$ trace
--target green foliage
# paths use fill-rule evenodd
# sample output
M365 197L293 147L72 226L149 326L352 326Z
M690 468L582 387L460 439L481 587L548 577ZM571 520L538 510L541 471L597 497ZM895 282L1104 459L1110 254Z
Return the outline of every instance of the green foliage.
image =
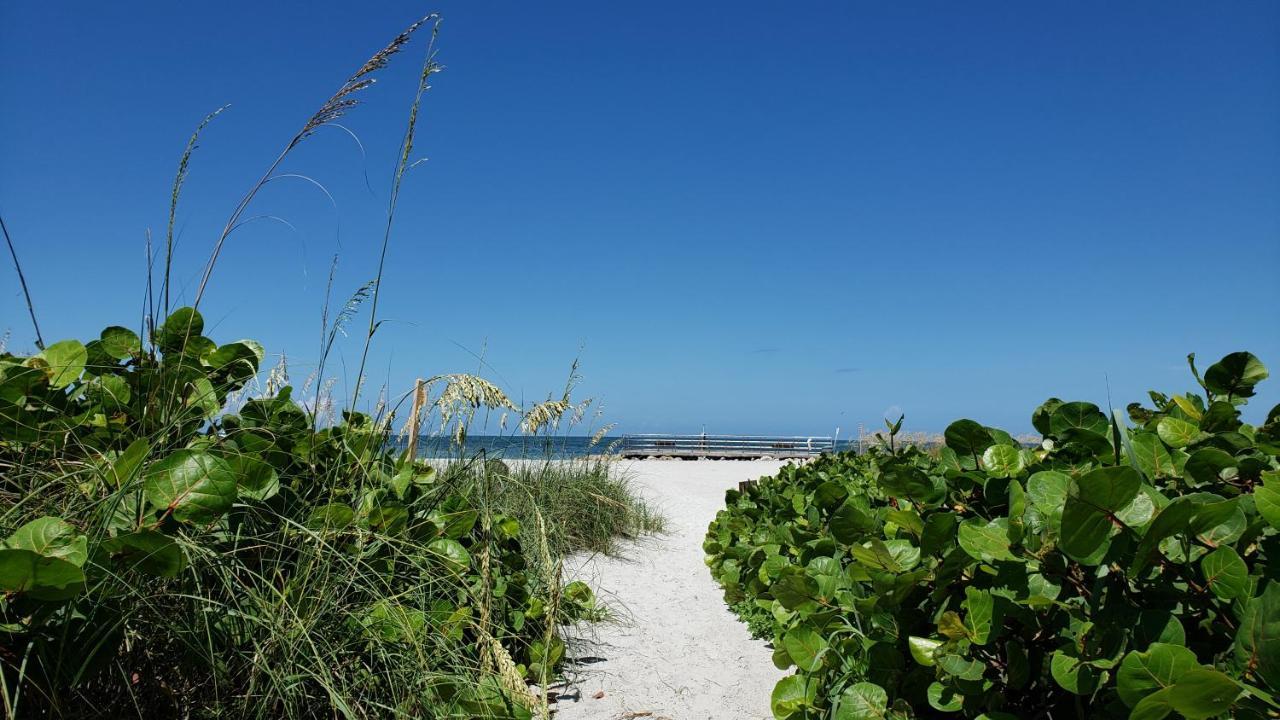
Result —
M731 489L704 542L708 564L734 610L754 624L769 620L777 665L796 669L773 693L776 718L1043 717L1140 718L1274 717L1280 688L1280 579L1270 569L1269 556L1280 549L1280 406L1258 427L1241 422L1239 410L1268 371L1249 353L1233 353L1206 371L1201 394L1151 395L1155 407L1129 406L1129 420L1088 403L1050 399L1033 413L1033 423L1045 436L1039 448L1022 447L1001 431L964 419L946 429L947 445L936 458L888 443L864 455L824 456L803 466L788 466L742 493Z
M579 582L560 587L558 563L531 519L540 513L538 502L517 506L506 496L507 465L460 460L438 469L393 455L385 421L347 412L338 425L323 428L291 398L291 388L246 401L237 413L226 408L258 371L264 351L251 340L219 344L204 336L200 314L188 307L174 312L145 344L127 329L112 326L93 342L62 341L31 357L0 355L0 651L0 690L8 713L80 716L89 707L106 715L353 716L471 717L529 717L539 706L519 680L550 678L564 658L558 625L599 615L591 589ZM624 487L612 493L633 502ZM556 494L550 479L541 492Z

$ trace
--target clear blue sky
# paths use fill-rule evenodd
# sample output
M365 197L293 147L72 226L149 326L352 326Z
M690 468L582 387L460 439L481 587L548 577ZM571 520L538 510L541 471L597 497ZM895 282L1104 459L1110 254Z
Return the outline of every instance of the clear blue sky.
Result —
M418 165L407 183L392 247L371 379L404 390L415 376L478 368L529 401L560 387L575 354L583 359L582 393L598 397L621 430L828 433L902 409L909 429L938 430L960 415L1024 432L1034 405L1049 395L1106 403L1108 383L1115 406L1145 397L1145 389L1190 390L1183 357L1194 350L1205 364L1229 351L1249 348L1280 373L1280 5L1273 2L888 3L884 2L720 3L334 2L70 3L17 0L0 4L0 208L21 251L47 337L92 337L102 325L139 323L145 229L162 236L174 166L192 128L210 109L233 104L204 134L180 212L179 280L189 299L210 244L235 202L292 133L369 54L426 9L445 14L439 57L446 67L425 102ZM329 259L339 252L338 294L344 297L373 275L388 177L422 48L419 43L394 64L346 122L363 140L368 158L339 130L318 133L286 166L326 184L338 207L301 182L275 183L250 211L286 217L296 229L264 221L232 237L204 308L216 339L253 337L288 355L295 380L306 376L317 354L319 319ZM11 347L30 347L31 335L12 267L0 262L0 330L12 328ZM1254 419L1280 399L1279 377L1249 407ZM355 335L339 348L349 376L360 349Z

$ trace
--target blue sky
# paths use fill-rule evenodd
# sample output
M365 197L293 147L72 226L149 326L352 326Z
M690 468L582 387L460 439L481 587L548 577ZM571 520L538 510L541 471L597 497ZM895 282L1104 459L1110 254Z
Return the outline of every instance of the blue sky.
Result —
M20 250L47 338L92 337L105 324L139 324L146 228L162 237L172 175L189 133L206 112L233 104L204 134L181 205L177 281L189 300L210 245L237 200L296 129L365 58L426 9L444 13L439 59L446 67L425 101L415 169L406 184L389 257L371 380L405 390L416 375L480 370L528 401L561 387L573 357L583 359L581 393L597 397L622 431L847 433L901 409L911 430L938 430L962 415L1017 431L1030 430L1030 411L1048 395L1123 405L1151 389L1190 390L1183 357L1194 350L1204 365L1232 350L1249 349L1280 371L1280 5L1271 2L999 3L466 3L236 2L4 3L0 8L0 209ZM314 135L285 165L326 185L337 206L301 181L273 183L249 213L281 216L293 224L254 223L232 237L203 307L215 339L259 338L303 379L315 360L329 259L339 254L336 303L373 276L389 176L423 46L417 44L390 67L346 121L365 149L336 129ZM12 329L11 348L31 347L31 334L12 267L0 262L0 331ZM349 383L361 347L356 331L332 368ZM1280 379L1270 380L1249 411L1255 419L1280 400Z

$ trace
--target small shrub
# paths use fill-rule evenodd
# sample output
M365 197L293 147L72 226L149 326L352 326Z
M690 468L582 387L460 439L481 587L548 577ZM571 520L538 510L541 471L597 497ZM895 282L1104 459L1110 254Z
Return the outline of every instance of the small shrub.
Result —
M1130 405L1127 419L1084 402L1047 401L1032 416L1045 441L1037 448L1023 447L1006 433L966 419L952 423L936 460L912 448L824 457L804 467L788 467L743 493L732 490L706 537L707 561L733 607L768 606L777 666L797 669L772 692L776 718L881 718L885 717L1052 718L1273 717L1280 683L1280 585L1268 562L1280 539L1280 406L1258 428L1241 422L1239 410L1268 372L1252 354L1232 353L1200 375L1190 363L1202 392L1171 396L1151 392L1152 407Z

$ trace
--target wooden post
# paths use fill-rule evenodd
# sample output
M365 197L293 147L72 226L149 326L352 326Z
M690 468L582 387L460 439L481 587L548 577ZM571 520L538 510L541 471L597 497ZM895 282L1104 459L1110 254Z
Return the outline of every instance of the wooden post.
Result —
M422 408L425 403L425 381L419 377L415 384L411 415L408 422L408 438L407 455L410 462L415 461L420 429L420 419Z

